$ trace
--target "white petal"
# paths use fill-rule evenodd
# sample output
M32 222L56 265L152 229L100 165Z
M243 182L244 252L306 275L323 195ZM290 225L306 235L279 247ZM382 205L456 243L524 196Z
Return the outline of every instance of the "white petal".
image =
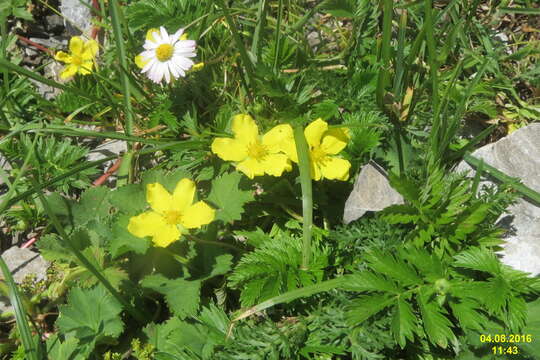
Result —
M179 78L180 74L176 65L174 61L169 61L168 64L169 69L172 75L175 79Z
M176 63L180 65L180 67L184 70L189 70L194 64L194 62L189 59L180 57L176 60Z
M160 44L157 42L153 42L149 40L146 40L143 46L144 49L147 50L153 50L157 48Z
M164 70L165 79L167 83L168 84L169 84L171 79L170 70L169 72L169 68L165 63Z
M145 65L142 70L142 73L144 73L151 69L156 62L158 60L154 59L151 59L150 62Z
M179 39L182 35L184 31L184 29L182 28L180 29L170 37L171 39L171 43L173 44L179 40Z
M166 30L162 25L160 28L161 37L162 41L162 43L170 43L170 39L168 34Z

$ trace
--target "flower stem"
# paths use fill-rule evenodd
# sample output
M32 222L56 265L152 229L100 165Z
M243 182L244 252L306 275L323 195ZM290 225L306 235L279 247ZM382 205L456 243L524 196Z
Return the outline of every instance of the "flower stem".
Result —
M298 162L300 174L300 179L302 194L303 226L302 264L301 269L308 270L311 256L311 238L313 218L313 208L312 185L309 151L308 145L301 126L295 126L294 131L294 136L298 158Z

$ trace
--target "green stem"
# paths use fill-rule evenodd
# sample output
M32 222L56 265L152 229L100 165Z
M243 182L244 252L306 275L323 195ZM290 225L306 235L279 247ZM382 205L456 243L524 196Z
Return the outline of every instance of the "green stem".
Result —
M98 279L118 302L122 304L125 310L137 321L142 324L147 322L145 317L131 305L131 303L125 299L121 295L104 276L82 253L77 247L73 245L69 237L60 223L58 219L52 210L48 202L41 191L37 192L43 207L53 225L69 250L73 253L83 266ZM33 186L37 188L38 184L32 179Z
M283 13L283 0L279 0L278 10L278 14L276 27L276 31L275 48L274 55L275 55L273 67L274 73L277 73L278 69L280 53L281 53L281 48L280 44L281 40L280 32L281 24Z
M245 46L241 39L236 26L231 16L228 8L225 4L223 0L218 0L217 2L222 9L224 13L225 17L230 29L234 40L238 48L241 57L245 67L249 84L250 85L254 84L253 73L253 65L249 57Z
M294 136L298 158L298 163L300 175L300 180L302 192L303 226L302 264L301 269L306 270L309 268L311 253L311 240L313 217L313 208L312 185L310 161L309 149L303 130L302 126L295 126L294 131Z
M391 43L392 26L393 4L393 0L384 0L383 17L383 24L382 45L380 58L382 65L382 67L379 72L376 93L376 98L378 106L384 111L384 94L387 83L388 83L390 67Z
M186 235L187 238L198 243L212 245L227 248L240 253L244 252L244 250L233 245L228 243L217 241L207 240L201 239L195 236L191 235Z
M127 74L126 70L128 67L126 54L124 46L123 32L121 27L120 18L117 0L110 0L110 14L113 27L113 31L116 43L117 53L120 63L121 73L125 120L124 129L126 135L131 137L133 130L133 117L131 99L131 91L128 72ZM128 142L128 150L124 156L122 162L122 167L125 173L127 181L129 181L129 175L131 172L131 163L133 156L132 152L133 146L132 142ZM125 182L119 178L119 185Z
M121 163L117 175L118 176L117 181L117 187L121 186L126 185L131 182L132 174L131 170L131 166L134 155L133 151L129 150L123 155Z

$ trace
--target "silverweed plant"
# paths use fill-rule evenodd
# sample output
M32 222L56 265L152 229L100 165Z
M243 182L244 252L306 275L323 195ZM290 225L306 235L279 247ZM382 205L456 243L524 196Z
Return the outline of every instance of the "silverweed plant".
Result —
M514 359L537 359L540 352L540 279L500 262L504 231L496 221L520 197L540 206L539 193L473 157L471 151L539 119L538 5L535 1L252 0L248 1L148 0L82 2L76 11L89 14L88 24L78 23L59 1L5 0L0 5L0 251L15 247L48 261L48 269L20 281L8 259L0 258L0 305L7 304L0 316L0 359L58 360L355 359L468 360L510 356ZM344 207L360 168L374 161L387 171L390 185L403 196L403 202L343 224ZM465 158L478 172L472 180L453 170ZM481 172L500 180L494 187L479 186Z

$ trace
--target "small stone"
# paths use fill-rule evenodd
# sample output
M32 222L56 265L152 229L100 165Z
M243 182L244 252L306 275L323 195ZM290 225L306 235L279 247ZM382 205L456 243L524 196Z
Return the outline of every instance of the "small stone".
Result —
M30 249L13 246L7 250L1 255L11 273L14 280L17 284L21 284L28 275L34 275L35 281L40 281L46 279L47 270L49 266L49 263L41 257L41 255L30 250ZM0 294L0 313L13 311L13 309L8 298ZM3 273L0 272L0 280L4 280Z
M385 170L373 162L371 162L362 168L355 182L354 187L345 204L343 223L347 224L361 217L368 211L379 211L391 205L398 204L403 204L404 200L400 194L390 186Z
M63 31L64 27L64 21L62 17L58 15L54 14L52 15L46 16L46 21L47 27L49 31L54 33L59 34Z
M83 35L89 37L92 27L91 19L92 15L90 8L91 6L91 0L61 0L60 10L61 10L62 15L66 18L65 25L68 32L71 36Z

